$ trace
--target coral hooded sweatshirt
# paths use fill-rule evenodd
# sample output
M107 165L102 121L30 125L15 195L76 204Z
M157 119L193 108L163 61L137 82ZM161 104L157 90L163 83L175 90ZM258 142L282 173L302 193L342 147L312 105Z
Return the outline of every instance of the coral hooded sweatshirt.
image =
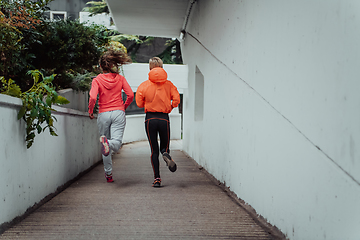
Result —
M159 67L154 67L149 73L149 79L141 84L138 88L136 94L136 102L139 108L145 108L145 112L155 112L170 113L173 108L177 107L180 102L180 96L178 91L171 81L167 80L167 73L163 68Z
M98 103L99 107L99 113L116 110L125 110L130 104L133 101L134 95L132 90L125 78L121 75L117 73L108 73L104 74L100 74L95 78L93 79L91 89L89 95L90 95L89 106L89 113L92 114L97 98L98 93L99 95L99 99ZM124 104L122 97L122 89L127 96L126 102Z

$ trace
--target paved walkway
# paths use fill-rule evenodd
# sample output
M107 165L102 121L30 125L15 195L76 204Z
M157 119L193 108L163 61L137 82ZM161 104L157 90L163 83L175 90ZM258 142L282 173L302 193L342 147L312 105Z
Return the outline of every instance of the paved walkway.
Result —
M199 170L195 162L180 151L174 149L181 149L181 141L171 141L172 158L177 162L178 168L176 172L172 173L167 169L163 160L159 161L161 165L162 188L151 188L153 177L150 161L150 150L147 142L140 142L124 145L119 154L114 155L113 174L115 183L107 183L105 179L102 164L97 166L55 197L43 205L18 224L4 232L0 237L0 239L160 239L252 239L256 240L271 239L281 239L269 233L256 222L249 214L210 179L204 171Z

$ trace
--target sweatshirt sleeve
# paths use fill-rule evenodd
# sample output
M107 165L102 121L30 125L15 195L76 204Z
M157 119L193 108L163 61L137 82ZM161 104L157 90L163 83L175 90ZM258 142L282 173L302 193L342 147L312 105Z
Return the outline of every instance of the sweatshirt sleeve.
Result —
M143 84L140 84L140 85L137 90L136 92L136 96L135 97L136 103L139 108L143 108L145 104L145 101L143 93Z
M93 79L91 88L89 93L90 97L89 101L88 110L89 114L92 114L93 112L94 107L97 99L98 91L98 87L99 89L98 83L96 79Z
M126 110L129 105L130 105L134 98L134 94L130 86L125 78L124 77L123 84L123 89L125 93L127 96L127 97L126 101L124 105Z
M180 96L178 91L175 85L172 84L171 89L171 96L172 104L172 108L176 108L179 105L180 101Z

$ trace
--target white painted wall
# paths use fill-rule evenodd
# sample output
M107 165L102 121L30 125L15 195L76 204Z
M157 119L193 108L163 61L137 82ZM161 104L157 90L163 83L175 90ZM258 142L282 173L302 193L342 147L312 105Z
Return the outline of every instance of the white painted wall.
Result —
M189 67L189 82L184 94L184 135L183 146L185 151L212 174L226 185L272 224L276 226L291 239L297 240L324 239L360 239L360 96L359 92L360 60L360 2L355 0L287 1L283 0L267 1L252 0L226 1L199 1L195 4L187 29L188 33L182 45L183 60ZM202 76L204 80L203 95L203 108L196 96L202 92L195 83ZM197 116L200 108L203 112L202 120Z
M88 92L74 91L73 89L69 88L67 89L63 89L59 91L58 90L58 94L64 97L71 102L67 104L62 106L62 107L67 108L78 110L82 112L88 112L88 106L89 96Z
M25 124L23 120L17 120L17 114L22 104L21 100L6 95L0 94L0 182L0 225L6 222L9 222L18 216L23 214L28 208L39 202L48 195L56 191L57 188L77 176L80 172L84 171L96 163L101 159L101 155L97 125L95 120L90 120L87 113L55 106L54 109L58 110L54 114L58 121L54 123L58 137L53 137L46 131L35 137L35 141L31 148L27 149L25 141Z

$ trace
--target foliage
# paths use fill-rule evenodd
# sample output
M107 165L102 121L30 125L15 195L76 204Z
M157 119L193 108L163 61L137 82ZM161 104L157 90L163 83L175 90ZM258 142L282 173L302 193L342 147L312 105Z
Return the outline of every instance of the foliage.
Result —
M67 72L75 72L82 73L85 71L92 71L93 66L98 64L98 60L109 41L107 34L107 30L105 27L93 24L88 26L78 21L64 20L66 21L44 22L37 30L42 33L38 43L34 43L31 48L34 53L36 52L36 59L34 59L33 64L36 68L42 68L57 74L58 76L53 83L62 88L70 87L72 79L67 78Z
M43 69L47 75L56 74L56 77L53 83L57 88L65 88L70 87L73 79L69 73L91 71L94 65L97 65L99 57L105 49L105 45L109 44L108 31L105 27L93 24L88 26L77 21L51 21L43 19L43 14L46 9L46 5L52 0L43 0L33 1L20 0L16 1L1 1L0 7L0 75L7 79L11 78L24 91L30 88L32 84L32 80L26 73L31 69Z
M109 9L105 0L101 0L103 1L92 1L85 3L88 5L92 5L84 8L83 11L88 12L90 12L90 15L88 16L93 16L97 14L101 14L103 13L110 14Z
M139 38L139 36L134 35L122 34L118 33L118 32L113 30L112 32L112 36L110 36L111 40L114 41L122 42L125 41L133 41L138 44L142 44L144 41Z
M9 71L9 68L15 64L13 56L24 48L23 44L20 43L21 39L22 39L21 32L7 23L3 22L0 22L0 74L5 75L7 75Z
M116 41L112 41L109 43L109 47L107 49L111 50L110 49L117 51L122 51L126 53L127 53L127 48L120 42Z
M8 78L10 76L15 77L16 81L16 75L21 74L21 72L26 73L26 69L29 68L28 60L34 57L32 54L27 53L28 45L32 43L35 39L33 35L37 35L36 31L34 30L39 23L41 23L41 17L43 13L47 8L46 6L51 0L28 1L24 0L20 0L16 1L1 1L0 4L0 60L0 74Z
M23 28L25 29L36 28L34 27L42 21L36 16L34 16L34 10L35 12L39 9L36 9L32 6L38 6L36 5L29 5L28 4L29 8L25 5L20 4L20 2L14 2L7 6L9 8L4 12L8 14L7 15L7 17L3 12L2 14L1 21L10 25L11 26L21 29ZM1 4L4 6L4 3Z
M113 41L117 41L123 44L127 47L127 52L131 57L133 62L137 62L139 51L141 47L146 46L151 48L151 46L157 38L149 36L141 36L122 34L116 31L110 31L110 39ZM165 48L162 52L154 55L161 58L164 64L183 64L182 60L180 46L180 42L176 39L167 39L165 46ZM149 58L151 57L153 56L149 56Z
M184 63L182 61L180 46L180 42L176 39L172 39L167 41L166 46L167 46L165 50L157 56L157 57L161 58L164 63L167 64L180 64Z
M21 92L20 88L10 78L7 82L2 76L2 84L1 93L19 97L21 98L23 105L18 114L18 119L23 118L26 123L26 136L27 148L31 147L34 141L35 135L45 131L48 127L51 136L57 136L53 122L57 120L50 112L56 110L52 109L52 104L66 104L70 102L67 99L58 95L52 83L54 79L55 75L45 77L39 70L32 70L27 73L32 76L34 83L32 87L27 92Z
M87 72L83 74L80 73L72 74L72 79L73 79L71 87L72 87L73 90L85 92L90 90L92 81L92 77L94 74L90 72Z
M8 95L15 97L20 97L21 93L21 90L19 86L15 84L15 80L14 82L12 79L9 79L7 82L4 77L0 77L2 85L0 88L0 93Z

